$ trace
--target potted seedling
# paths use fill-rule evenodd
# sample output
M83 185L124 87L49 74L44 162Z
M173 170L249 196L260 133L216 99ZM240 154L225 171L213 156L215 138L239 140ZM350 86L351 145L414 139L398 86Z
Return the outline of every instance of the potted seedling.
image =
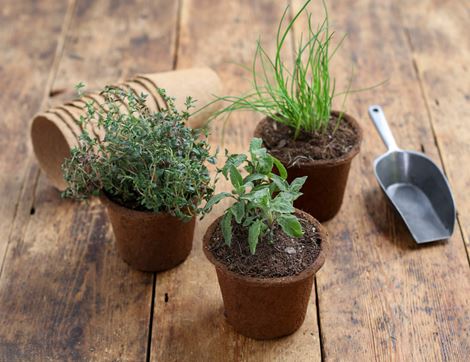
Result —
M63 163L64 177L68 185L63 196L79 199L84 199L98 194L106 207L115 236L117 248L122 258L134 268L145 271L159 271L171 268L185 260L191 251L196 216L205 214L200 204L211 197L214 189L206 164L215 161L206 142L206 130L187 128L185 122L189 116L188 111L193 102L189 97L186 103L186 111L180 112L175 109L173 99L166 96L164 90L158 90L168 104L168 108L152 114L145 105L145 97L108 87L102 93L106 103L98 110L88 103L86 115L81 117L81 124L94 124L105 136L101 139L88 133L84 127L77 147L71 150L71 157Z
M291 334L299 328L304 320L311 291L314 275L324 263L327 246L327 237L323 227L310 215L293 207L293 202L301 195L300 190L305 181L306 177L294 179L290 184L286 181L287 173L282 164L262 147L262 139L254 138L250 145L250 160L243 154L229 156L224 167L218 171L231 182L233 190L215 195L206 205L208 209L224 198L230 198L235 201L222 215L211 224L204 236L203 246L206 256L215 267L224 302L226 318L236 331L246 336L257 339L271 339ZM272 171L277 168L277 174ZM242 172L238 169L243 166Z
M295 206L309 213L321 221L330 219L338 212L341 205L352 159L359 153L362 136L361 128L355 119L342 111L331 110L333 99L341 93L344 97L352 91L349 86L345 92L336 93L334 80L330 74L330 62L343 39L336 46L332 45L333 34L329 27L328 14L324 3L325 17L318 27L313 25L312 16L306 10L309 0L303 6L284 27L285 19L288 13L288 9L284 12L277 31L275 56L270 57L259 40L252 65L253 90L245 95L221 97L219 99L230 103L216 115L237 110L250 110L259 112L266 117L256 126L255 135L263 140L263 144L271 154L278 158L289 171L289 181L301 176L309 176L302 190L303 195L295 201ZM307 24L306 31L300 35L296 45L293 64L289 67L290 44L288 40L299 17L306 12Z

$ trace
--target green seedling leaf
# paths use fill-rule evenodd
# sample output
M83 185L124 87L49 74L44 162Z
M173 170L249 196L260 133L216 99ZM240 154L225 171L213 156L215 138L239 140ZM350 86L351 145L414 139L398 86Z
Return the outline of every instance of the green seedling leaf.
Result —
M256 167L258 172L265 175L269 174L272 170L273 166L273 158L269 154L265 153L258 158L257 167Z
M287 171L283 164L276 158L272 156L272 160L274 164L279 172L279 174L282 179L286 180L288 175L287 172Z
M244 221L242 225L244 227L248 227L253 223L256 218L253 216L247 216Z
M242 163L246 161L247 157L245 154L236 154L234 155L230 155L227 160L222 170L223 175L224 175L227 179L229 170L232 166L236 168L240 166Z
M243 181L244 184L250 183L261 180L265 180L266 179L266 175L257 173L247 175Z
M230 178L230 180L235 189L239 189L243 182L243 178L242 176L236 167L232 165L229 170Z
M261 228L262 222L259 220L257 220L250 226L249 231L248 241L251 253L255 254L261 230Z
M227 197L231 197L232 196L230 193L226 192L223 192L216 195L212 196L206 204L204 208L205 211L208 212L211 210L214 205L218 203L223 199Z
M228 246L231 246L232 238L232 213L230 212L226 212L223 217L221 221L221 227L225 242Z
M240 224L242 223L243 219L245 216L245 203L241 201L240 201L233 204L230 209L237 223Z
M306 181L307 180L307 176L302 176L304 177L301 177L294 179L290 185L289 189L293 192L299 192Z
M285 179L275 174L270 174L270 177L273 182L279 191L286 191L289 189L289 185Z
M243 200L247 200L256 204L260 204L264 205L267 204L267 200L270 199L270 194L269 187L265 186L261 186L263 187L260 189L246 194L241 197Z
M294 212L294 208L290 196L285 196L289 194L284 193L280 193L271 203L271 210L282 214L287 214L292 213Z
M249 150L253 161L256 161L259 150L262 149L262 139L258 138L253 138L250 143Z
M288 194L290 199L291 199L292 202L299 198L302 194L301 192L297 192L287 191L286 193Z
M299 237L303 235L303 232L302 227L296 216L292 215L280 215L277 221L283 230L286 234L292 237Z

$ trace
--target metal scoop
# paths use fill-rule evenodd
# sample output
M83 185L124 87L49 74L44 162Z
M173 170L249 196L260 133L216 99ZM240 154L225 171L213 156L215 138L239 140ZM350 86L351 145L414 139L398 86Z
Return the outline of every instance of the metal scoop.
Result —
M404 221L413 237L418 244L430 242L449 238L453 232L455 220L455 207L452 193L446 178L440 169L432 160L423 154L418 152L401 150L397 145L387 122L382 108L376 104L368 108L369 114L388 150L385 154L376 159L374 163L374 169L376 177L381 187Z

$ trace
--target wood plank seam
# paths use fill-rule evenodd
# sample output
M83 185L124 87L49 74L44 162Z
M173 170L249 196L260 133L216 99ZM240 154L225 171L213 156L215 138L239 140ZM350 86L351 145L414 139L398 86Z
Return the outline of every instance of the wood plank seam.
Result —
M176 71L178 64L178 57L180 38L181 25L181 21L183 2L185 0L177 0L177 12L176 27L175 38L174 47L173 60L172 69Z
M65 40L67 35L69 31L76 5L76 0L69 0L61 32L58 41L54 58L52 65L45 88L43 102L40 108L44 108L47 104L50 98L50 94L53 93L52 86L55 80L59 66L60 62L62 58L65 46Z
M402 27L404 31L410 51L413 63L413 67L419 86L421 95L423 99L425 106L428 119L434 139L435 144L437 149L443 171L450 183L449 174L446 168L446 160L443 152L443 148L436 131L435 126L435 121L432 114L429 104L429 100L425 91L421 73L419 66L416 59L414 46L413 45L409 31L402 23ZM456 213L457 223L458 229L462 237L462 240L464 244L464 248L466 252L469 265L470 267L470 252L467 247L468 243L469 245L467 236L464 231L461 220L459 216L458 209L458 205L456 205Z
M154 328L153 322L154 316L156 312L156 289L158 274L153 272L153 278L152 293L150 311L150 316L148 328L148 337L146 355L146 361L148 362L151 360L153 328ZM175 27L175 36L173 48L173 53L172 70L176 70L178 63L178 56L180 39L182 8L183 4L183 0L177 0L177 12Z
M150 308L150 313L148 327L148 338L147 343L146 358L146 362L149 362L151 357L151 345L152 337L153 325L153 321L155 310L155 303L156 287L157 273L153 273L153 278Z
M319 295L320 291L317 284L317 276L314 276L314 286L313 286L315 293L315 305L317 320L316 318L317 323L319 343L320 347L320 360L323 361L325 360L325 356L324 343L321 325ZM296 52L296 27L293 27L290 33L291 41L291 48L292 60L295 64ZM295 15L294 10L294 5L292 1L293 0L289 0L288 3L289 9L288 14L288 21L291 22Z
M320 359L321 361L325 361L325 357L324 344L321 325L320 310L319 305L320 307L319 300L319 289L317 283L317 278L315 275L314 280L315 301L317 319L318 335L319 339L320 349Z

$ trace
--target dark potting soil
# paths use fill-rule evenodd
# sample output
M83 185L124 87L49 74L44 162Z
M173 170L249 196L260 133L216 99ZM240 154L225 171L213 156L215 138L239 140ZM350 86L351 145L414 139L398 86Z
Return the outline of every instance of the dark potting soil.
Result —
M297 275L308 267L315 261L319 254L321 249L321 240L313 225L299 217L304 233L302 237L294 238L287 235L283 232L280 226L276 226L274 232L274 243L270 243L265 235L259 242L257 246L255 256L250 253L248 242L248 230L242 227L234 221L232 225L233 234L231 247L226 245L224 239L221 229L220 223L216 228L211 240L209 249L217 260L221 262L231 271L244 276L267 278L281 277Z
M115 203L125 208L136 211L148 212L152 212L152 210L147 209L141 205L138 201L134 200L128 200L127 202L122 199L121 197L112 195L106 192L104 192L105 196L110 200Z
M331 160L339 158L349 152L358 141L358 136L355 130L348 122L343 119L338 122L338 116L331 116L327 129L323 132L316 132L310 133L301 131L297 139L294 139L295 130L269 118L260 132L265 146L273 156L279 159L285 164L289 166L306 162L313 160Z

